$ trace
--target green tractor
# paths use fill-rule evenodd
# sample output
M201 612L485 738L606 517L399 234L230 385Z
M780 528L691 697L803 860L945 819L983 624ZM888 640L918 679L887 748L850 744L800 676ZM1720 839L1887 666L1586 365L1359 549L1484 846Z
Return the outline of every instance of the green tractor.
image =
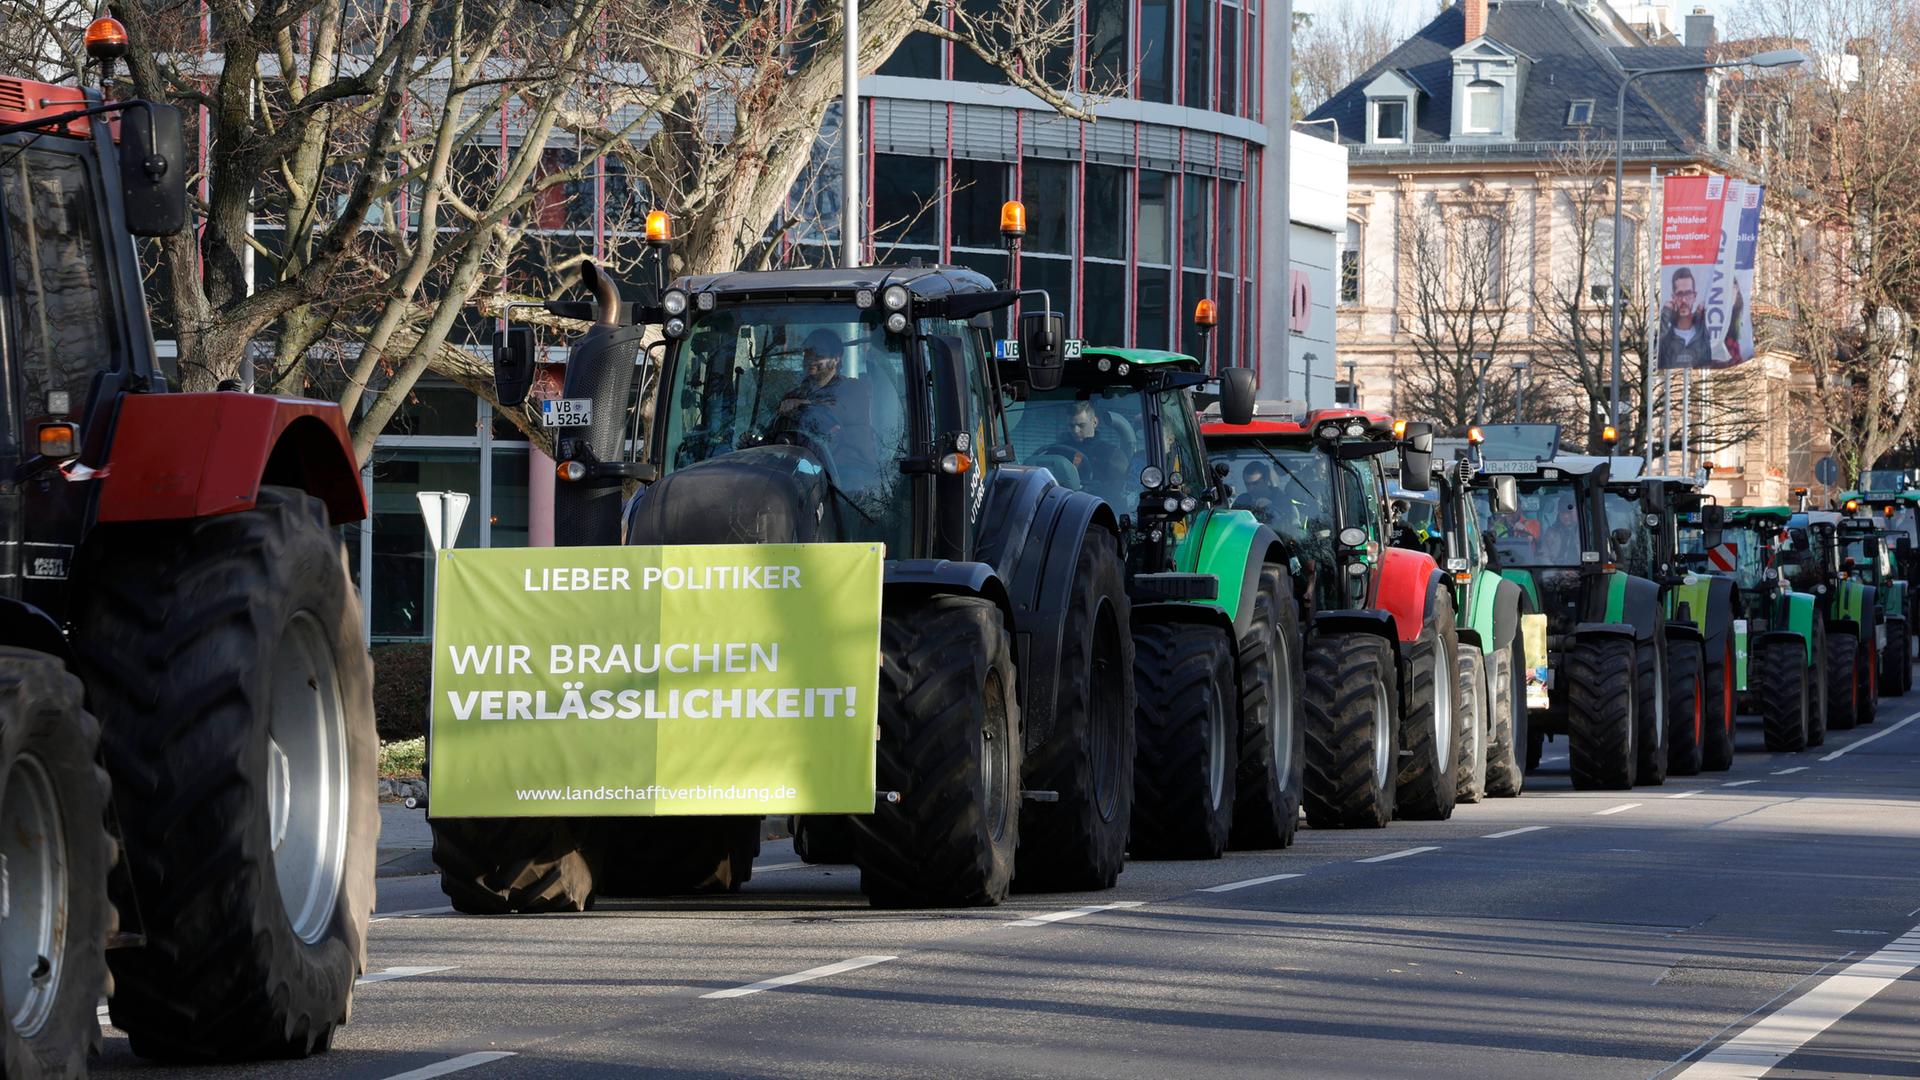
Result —
M1859 490L1843 492L1840 503L1848 514L1874 520L1887 535L1881 543L1889 549L1894 577L1906 583L1904 612L1909 626L1920 625L1920 489L1907 471L1895 469L1870 469L1862 474Z
M1660 582L1667 621L1670 698L1668 738L1668 769L1674 776L1728 770L1734 761L1737 699L1734 687L1736 590L1731 579L1699 571L1684 550L1681 534L1682 521L1700 516L1711 501L1704 491L1704 477L1634 475L1640 459L1615 459L1607 496L1610 519L1616 528L1627 528L1635 540L1623 551L1627 571Z
M1066 363L1059 387L1029 390L1006 408L1016 460L1047 468L1064 488L1096 494L1117 512L1131 608L1137 710L1131 855L1136 858L1214 858L1228 848L1285 848L1292 841L1300 811L1303 747L1298 714L1303 656L1294 586L1281 540L1249 512L1230 508L1231 496L1208 461L1193 403L1193 392L1211 382L1199 359L1178 352L1088 346ZM1223 409L1244 419L1253 410L1250 370L1228 369L1222 378Z
M1132 803L1134 649L1118 518L1103 500L1058 484L1046 470L1015 464L1003 407L1009 396L1058 384L1064 320L1040 304L1019 319L1015 341L994 341L994 318L1021 298L974 272L950 266L868 267L687 276L638 304L589 263L582 278L595 300L560 312L595 322L572 346L560 398L543 403L557 430L556 542L563 545L884 543L875 805L873 812L820 819L844 840L876 907L998 904L1012 888L1085 890L1111 887L1123 865ZM748 876L760 836L758 817L432 819L443 887L460 911L581 911L596 896L735 890ZM531 347L506 338L495 364L503 402L518 404L531 380ZM658 355L641 347L655 329L665 338ZM649 413L646 439L627 435Z
M1308 410L1294 402L1260 402L1252 421L1241 424L1210 418L1203 428L1209 452L1224 465L1236 491L1235 506L1250 510L1279 535L1286 547L1307 629L1305 641L1305 813L1314 827L1382 827L1395 818L1445 820L1455 808L1462 713L1458 634L1451 581L1429 554L1392 546L1390 513L1381 459L1398 451L1408 488L1423 487L1431 474L1432 434L1427 425L1409 426L1402 438L1389 417L1347 409Z
M1475 497L1483 533L1491 539L1501 574L1525 591L1530 613L1522 621L1543 621L1544 661L1529 675L1527 768L1538 767L1547 737L1566 736L1571 778L1576 789L1621 789L1664 782L1667 762L1666 719L1669 695L1667 618L1657 581L1626 571L1622 551L1637 543L1651 548L1645 518L1636 510L1631 521L1615 524L1606 492L1615 458L1560 454L1558 425L1550 424L1485 425Z
M1819 600L1818 610L1825 625L1825 680L1828 699L1827 726L1830 730L1844 730L1872 722L1877 708L1879 657L1886 629L1880 620L1878 591L1872 584L1843 572L1839 529L1844 517L1840 512L1815 510L1797 513L1788 520L1787 581L1798 591L1814 594Z
M1879 687L1886 696L1899 696L1912 688L1912 638L1908 616L1910 601L1908 583L1897 575L1890 545L1898 538L1870 518L1844 518L1837 530L1843 580L1857 580L1873 589L1882 642L1878 650Z
M1462 697L1462 743L1456 770L1458 802L1477 802L1483 797L1519 796L1524 785L1523 749L1527 742L1526 661L1520 616L1527 611L1527 597L1519 585L1501 576L1490 545L1485 543L1472 491L1476 465L1463 457L1434 465L1434 486L1424 493L1396 485L1392 492L1397 517L1396 544L1428 552L1453 580L1455 606L1463 621L1459 626Z
M1699 547L1708 572L1727 575L1738 589L1740 617L1735 620L1735 685L1751 711L1761 715L1766 749L1772 752L1796 752L1823 744L1831 712L1825 674L1826 634L1817 595L1793 589L1785 572L1791 560L1787 526L1794 512L1786 507L1745 507L1729 509L1722 518L1707 513L1704 507L1698 527Z

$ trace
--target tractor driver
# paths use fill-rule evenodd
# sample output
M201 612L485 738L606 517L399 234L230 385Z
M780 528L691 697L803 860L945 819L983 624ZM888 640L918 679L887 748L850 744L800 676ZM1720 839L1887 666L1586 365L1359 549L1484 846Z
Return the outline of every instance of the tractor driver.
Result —
M1093 401L1082 399L1074 402L1068 425L1067 435L1058 446L1079 470L1083 490L1109 492L1120 489L1125 478L1126 463L1122 459L1122 450L1110 438L1101 434L1101 419Z
M807 336L802 347L805 378L779 402L776 426L800 432L845 464L873 458L869 389L860 380L839 374L845 345L834 331L821 327Z

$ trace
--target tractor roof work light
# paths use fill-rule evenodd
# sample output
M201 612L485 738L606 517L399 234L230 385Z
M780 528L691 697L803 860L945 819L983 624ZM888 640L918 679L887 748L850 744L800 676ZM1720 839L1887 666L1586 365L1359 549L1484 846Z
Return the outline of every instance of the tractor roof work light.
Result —
M1404 419L1396 419L1393 423L1392 429L1395 439L1404 439L1408 421Z
M1845 510L1850 513L1856 511L1860 505L1856 499L1847 499L1844 505Z
M129 50L129 38L124 25L118 20L110 16L103 16L90 23L84 34L84 46L88 56L97 61L111 61L123 58Z
M663 210L654 209L648 212L645 219L644 227L645 241L652 246L663 246L671 242L672 234L670 216Z
M1607 425L1602 428L1601 437L1602 442L1610 447L1618 443L1618 430L1612 425Z
M1027 229L1026 209L1020 200L1009 200L1003 203L1000 213L1000 232L1003 239L1010 245L1016 244L1023 239Z
M1483 429L1478 426L1470 426L1468 430L1468 440L1470 444L1477 445L1484 442L1485 436Z
M1212 329L1218 325L1218 307L1216 302L1209 298L1202 298L1196 304L1193 317L1194 324L1204 332Z

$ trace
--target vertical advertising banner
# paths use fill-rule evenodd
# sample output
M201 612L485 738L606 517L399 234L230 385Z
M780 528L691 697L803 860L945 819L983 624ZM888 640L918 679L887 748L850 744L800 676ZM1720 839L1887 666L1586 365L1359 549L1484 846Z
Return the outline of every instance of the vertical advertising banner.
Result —
M443 549L437 579L429 759L434 817L636 816L708 814L871 813L874 807L882 558L878 544Z
M1711 367L1714 350L1704 311L1719 261L1726 189L1724 176L1673 176L1665 179L1661 246L1659 327L1656 337L1657 361L1660 369Z
M1730 180L1724 204L1722 247L1708 312L1708 323L1713 332L1713 368L1733 367L1753 357L1754 335L1751 301L1763 196L1763 186Z

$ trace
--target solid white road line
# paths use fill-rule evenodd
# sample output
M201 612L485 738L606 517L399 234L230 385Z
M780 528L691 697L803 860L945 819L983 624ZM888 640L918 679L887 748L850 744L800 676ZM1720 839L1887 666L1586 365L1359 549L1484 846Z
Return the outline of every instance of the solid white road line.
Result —
M1500 839L1548 829L1548 826L1532 825L1484 835L1480 838L1491 839Z
M446 914L450 914L455 911L450 905L441 907L384 912L376 912L370 920L372 922Z
M1776 1065L1889 986L1920 967L1920 929L1915 929L1873 954L1815 985L1812 989L1730 1039L1678 1074L1674 1080L1757 1080Z
M454 970L452 966L431 966L427 967L393 967L381 972L365 974L356 980L356 986L359 986L405 978Z
M1771 775L1779 776L1792 774L1808 770L1810 766L1798 766L1785 769L1774 771Z
M789 862L753 867L753 873L760 874L803 868L809 864L802 862Z
M429 1080L514 1056L514 1052L496 1051L486 1051L467 1054L387 1078L387 1080Z
M1567 755L1562 754L1542 758L1540 763L1545 764L1563 761L1567 759Z
M1092 905L1038 916L1006 923L1011 927L1028 927L1041 926L1111 910L1135 908L1143 906L1145 902L1115 902L1106 904Z
M1439 846L1421 846L1363 859L1355 860L1355 862L1363 864L1380 863L1433 851L1440 850Z
M736 998L809 981L894 960L898 957L891 955L868 955L809 969L789 975L784 975L743 986L709 993L701 995L702 999L719 999Z
M1754 784L1759 782L1756 778L1723 783L1719 786L1726 787L1739 787Z
M1638 807L1644 804L1640 803L1625 803L1603 810L1595 812L1595 816L1606 816L1621 813Z
M1834 760L1862 746L1866 745L1897 731L1920 718L1920 713L1915 713L1876 733L1852 742L1845 746L1823 756L1819 760L1823 762Z
M1696 789L1666 796L1669 799L1681 799L1699 795L1703 789Z
M1216 893L1222 893L1273 882L1301 877L1299 873L1285 873L1238 881L1205 888L1198 891Z

